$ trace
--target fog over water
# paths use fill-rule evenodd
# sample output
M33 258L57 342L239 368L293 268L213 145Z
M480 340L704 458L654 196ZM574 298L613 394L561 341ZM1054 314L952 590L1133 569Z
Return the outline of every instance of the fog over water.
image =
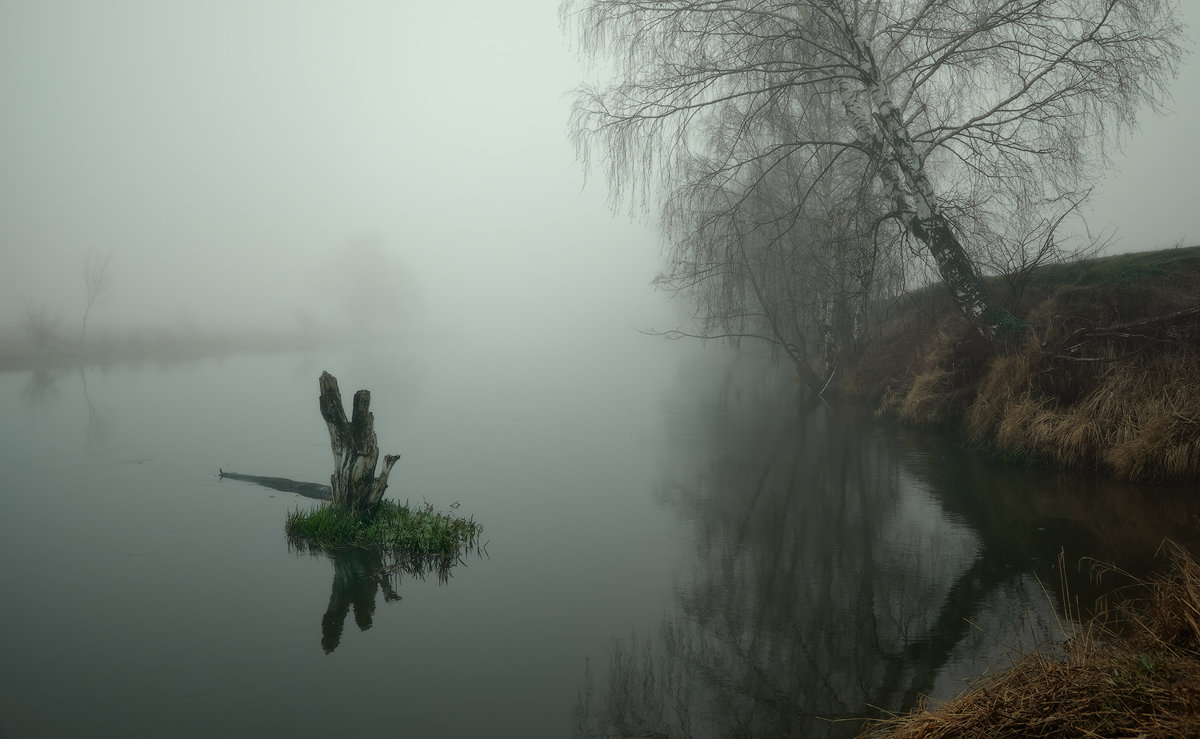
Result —
M229 2L0 2L0 325L12 326L27 300L59 309L68 327L83 313L82 267L85 251L113 252L111 296L88 321L99 330L130 324L291 326L343 316L349 308L368 308L440 331L586 331L599 326L665 326L676 321L648 285L659 265L660 247L652 227L609 212L600 178L588 183L565 136L569 92L583 73L559 27L556 0L470 1L453 4ZM1121 251L1200 241L1194 172L1199 170L1200 60L1186 57L1169 117L1147 116L1116 172L1099 189L1092 225L1117 227ZM373 290L374 302L353 303L349 270ZM1188 1L1182 10L1194 29L1200 26L1200 5Z
M947 697L1020 637L1050 638L1068 593L1092 595L1086 571L1055 572L1058 561L1116 561L1137 574L1164 536L1194 535L1195 497L1000 465L947 439L880 424L843 407L801 406L794 374L762 353L640 335L633 330L678 327L687 309L650 287L663 259L660 238L644 214L612 213L602 176L587 177L566 137L570 91L586 77L559 26L557 0L464 0L458 3L0 0L0 361L30 304L59 312L65 344L157 326L201 354L56 364L0 372L0 572L0 736L375 736L565 736L570 722L603 724L602 694L694 709L698 735L730 736L739 715L801 717L834 737L857 729L825 718L907 708L924 692ZM484 524L487 553L462 560L447 583L406 575L394 600L342 560L293 553L281 533L287 512L310 501L218 475L218 470L325 482L331 447L316 405L320 370L337 373L344 393L370 388L382 453L401 452L388 496L458 511ZM1098 187L1091 226L1118 229L1115 251L1200 243L1195 173L1200 170L1200 58L1185 58L1169 116L1147 116L1116 172ZM378 351L326 345L275 353L207 354L190 329L303 329L344 326L350 319L380 341ZM111 292L82 327L86 255L111 254ZM1200 1L1182 0L1182 13L1200 31Z
M0 4L0 94L6 102L0 130L0 323L12 323L27 297L61 307L68 323L83 312L82 268L85 250L113 251L111 298L92 316L96 326L130 321L176 324L291 324L300 314L345 312L351 281L373 288L381 310L417 297L421 318L439 329L512 330L536 321L555 331L578 324L580 310L626 326L652 324L661 299L647 287L656 269L659 246L651 229L610 214L599 182L588 188L565 135L567 92L581 77L558 26L555 2L474 3L447 8L378 3L135 3Z

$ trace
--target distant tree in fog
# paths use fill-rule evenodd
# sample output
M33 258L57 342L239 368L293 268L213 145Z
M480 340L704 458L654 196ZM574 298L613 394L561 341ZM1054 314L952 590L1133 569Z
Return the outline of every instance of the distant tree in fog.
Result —
M43 347L52 343L57 339L61 324L61 313L50 309L46 305L26 299L19 324L22 330L33 344L38 347Z
M321 266L319 280L321 293L330 301L332 311L341 313L339 330L360 336L372 336L408 327L416 318L419 300L413 275L395 249L387 246L381 236L371 233L348 240L342 247L331 253Z
M85 337L87 320L93 307L107 298L110 292L111 282L109 271L111 252L101 253L90 251L85 255L84 280L86 295L85 311L83 315L80 336L80 343Z

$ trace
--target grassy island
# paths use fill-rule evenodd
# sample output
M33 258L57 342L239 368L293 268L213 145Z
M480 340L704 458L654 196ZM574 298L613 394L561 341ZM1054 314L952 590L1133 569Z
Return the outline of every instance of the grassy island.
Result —
M437 511L428 503L415 507L384 499L372 510L367 512L351 510L333 505L323 505L304 511L296 509L287 516L285 531L290 542L302 550L331 550L341 548L366 548L379 550L394 557L405 559L455 558L466 550L480 547L481 525L472 520Z
M329 491L330 503L307 511L294 510L286 519L285 531L291 544L303 550L329 551L352 548L369 549L386 556L402 567L437 560L444 565L454 562L464 550L479 546L480 525L472 520L438 512L428 503L414 509L383 498L390 471L400 455L385 455L377 476L376 471L379 455L373 415L370 411L371 392L364 389L354 393L350 418L345 413L337 378L324 371L319 378L319 407L328 429L335 463Z

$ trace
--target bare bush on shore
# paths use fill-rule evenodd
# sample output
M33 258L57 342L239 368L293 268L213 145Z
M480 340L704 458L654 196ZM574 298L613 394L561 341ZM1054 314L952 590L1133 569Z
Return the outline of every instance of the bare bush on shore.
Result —
M24 334L35 347L41 348L49 346L58 340L62 325L61 312L52 310L43 303L39 303L26 299L19 325Z

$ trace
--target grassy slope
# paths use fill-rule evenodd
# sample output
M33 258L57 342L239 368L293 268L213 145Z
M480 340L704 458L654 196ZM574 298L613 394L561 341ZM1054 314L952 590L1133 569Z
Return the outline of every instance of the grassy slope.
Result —
M1165 321L1146 320L1200 307L1200 246L1115 256L1041 268L1034 273L1019 300L999 281L992 287L1032 327L1026 343L1006 355L992 357L939 289L908 297L871 331L869 346L853 359L836 380L840 394L870 398L883 413L917 425L951 428L1013 460L1070 468L1097 469L1119 479L1158 481L1200 481L1200 314L1194 312Z

